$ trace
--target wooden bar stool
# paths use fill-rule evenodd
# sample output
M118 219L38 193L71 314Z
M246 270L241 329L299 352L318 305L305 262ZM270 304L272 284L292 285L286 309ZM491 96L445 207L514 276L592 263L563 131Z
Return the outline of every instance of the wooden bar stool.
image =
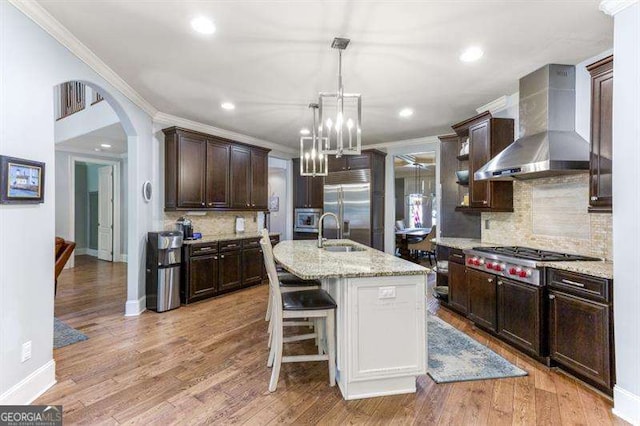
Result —
M273 367L269 388L270 392L276 391L281 365L284 362L328 361L330 385L335 386L336 365L335 360L335 317L336 303L325 290L317 289L282 292L268 234L263 232L263 237L260 242L263 250L265 265L269 279L269 283L271 291L272 307L271 319L273 340L267 365ZM320 347L319 354L291 356L283 356L283 343L317 338L317 332L319 328L324 328L326 332L327 354ZM325 327L317 327L316 333L312 333L288 338L284 338L284 319L302 319L310 318L325 321Z

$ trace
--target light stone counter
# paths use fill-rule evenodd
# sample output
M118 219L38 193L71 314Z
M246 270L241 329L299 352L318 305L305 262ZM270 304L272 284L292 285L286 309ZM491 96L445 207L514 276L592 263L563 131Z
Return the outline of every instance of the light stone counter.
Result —
M602 278L613 279L613 262L609 261L568 261L564 262L544 262L540 265L550 268L561 270L569 271Z
M482 243L480 239L460 238L440 237L432 240L435 244L462 250L469 249L476 247L483 246L493 246L496 244L486 244Z
M232 240L237 240L257 238L261 238L261 234L247 233L238 234L230 232L230 233L219 234L203 235L201 239L193 240L183 240L183 244L187 245L190 244L209 243L221 241ZM269 236L279 236L279 233L270 233Z
M324 246L341 245L354 245L364 249L364 251L344 252L331 252L317 248L317 240L290 240L278 243L274 248L274 258L288 271L304 279L343 278L374 277L408 275L424 275L428 273L428 269L416 264L368 247L349 240L328 240Z

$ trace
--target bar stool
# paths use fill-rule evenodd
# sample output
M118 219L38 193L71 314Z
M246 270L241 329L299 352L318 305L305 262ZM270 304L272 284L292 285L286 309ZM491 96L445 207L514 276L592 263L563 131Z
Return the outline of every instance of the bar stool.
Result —
M282 292L268 235L263 237L260 242L263 250L265 265L269 279L272 302L272 344L267 365L273 368L268 390L272 392L276 390L282 362L328 361L330 385L335 386L336 365L335 360L335 316L336 304L329 294L323 290L317 289ZM288 338L284 338L284 319L302 319L312 318L320 321L324 319L326 332L327 354L320 348L318 354L291 356L283 356L283 343L297 341L317 338L317 330L322 327L316 327L316 333L312 333Z

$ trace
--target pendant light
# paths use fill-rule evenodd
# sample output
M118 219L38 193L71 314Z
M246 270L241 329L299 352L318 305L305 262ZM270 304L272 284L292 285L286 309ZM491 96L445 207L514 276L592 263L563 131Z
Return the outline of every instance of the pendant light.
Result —
M338 86L336 92L319 92L319 116L320 120L319 137L324 139L319 151L325 155L334 155L338 157L345 155L361 155L361 128L362 114L361 95L345 93L342 78L342 53L350 43L350 39L342 38L334 38L331 47L338 50L339 58Z
M313 117L312 136L304 136L300 138L300 176L328 176L328 159L327 155L322 153L319 149L323 142L323 138L319 137L317 132L318 126L316 119L319 106L315 102L308 105L312 111Z

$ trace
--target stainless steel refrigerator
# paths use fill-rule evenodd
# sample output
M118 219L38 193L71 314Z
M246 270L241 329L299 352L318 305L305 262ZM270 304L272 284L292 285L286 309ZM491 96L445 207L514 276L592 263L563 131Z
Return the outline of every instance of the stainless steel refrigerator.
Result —
M370 169L331 173L325 178L324 193L324 212L331 212L337 215L341 224L341 228L338 233L335 221L330 217L326 217L324 221L323 233L326 238L347 238L371 247L371 173Z

